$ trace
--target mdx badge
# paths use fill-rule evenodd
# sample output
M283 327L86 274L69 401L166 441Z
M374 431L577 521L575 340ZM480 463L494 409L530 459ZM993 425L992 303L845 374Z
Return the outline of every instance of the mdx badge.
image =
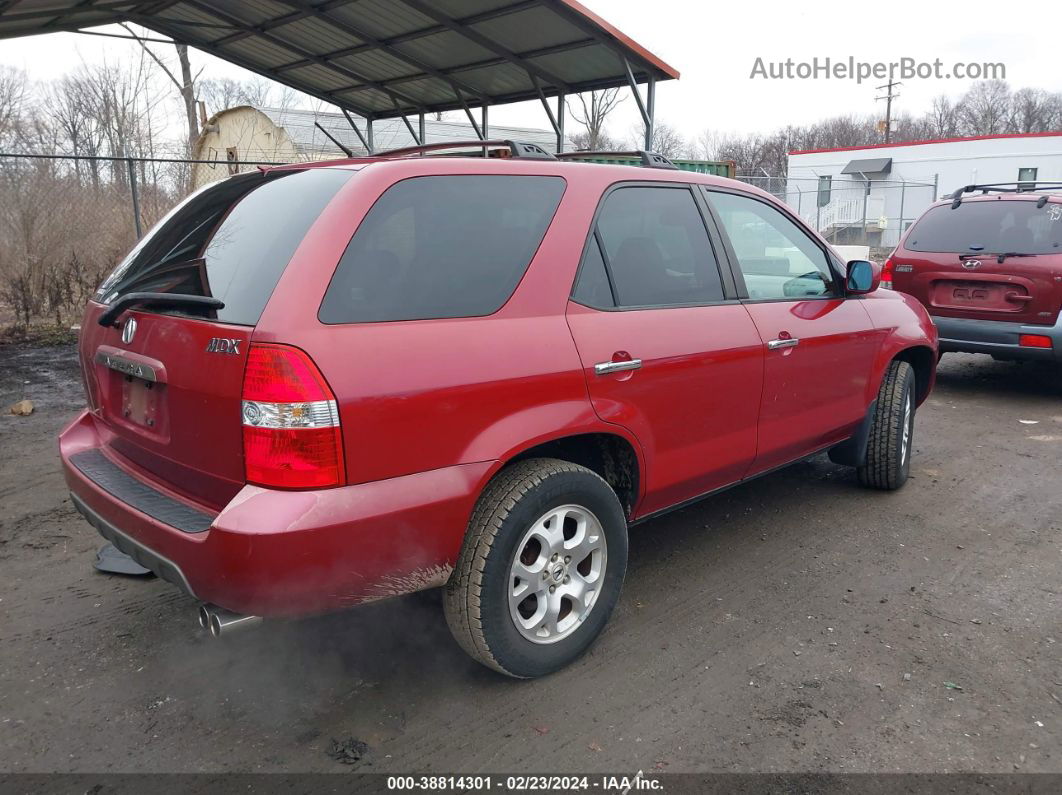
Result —
M124 344L130 344L134 338L137 328L137 322L135 318L131 317L126 320L126 321L122 329L121 338Z
M239 351L238 346L242 340L229 338L216 338L211 338L206 348L206 352L216 353L238 355Z

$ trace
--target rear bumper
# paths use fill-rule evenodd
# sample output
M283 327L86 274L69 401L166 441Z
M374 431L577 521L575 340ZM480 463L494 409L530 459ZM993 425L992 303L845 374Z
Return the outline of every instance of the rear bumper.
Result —
M59 437L64 472L75 506L104 537L148 568L196 598L241 613L267 616L298 615L322 612L444 584L456 560L479 487L493 465L489 462L456 466L370 483L317 491L279 491L246 485L203 529L176 526L158 518L176 515L161 513L157 502L144 502L143 489L156 491L161 500L176 500L105 449L91 414L84 411ZM139 499L128 500L95 469L80 467L70 459L87 453L105 458L109 466L140 482ZM185 509L200 510L183 502Z
M1062 361L1062 313L1054 326L1030 325L999 321L974 320L957 318L933 316L939 335L939 348L941 352L963 352L992 354L998 357L1019 360ZM1024 347L1019 345L1019 338L1023 333L1051 337L1053 344L1052 349Z

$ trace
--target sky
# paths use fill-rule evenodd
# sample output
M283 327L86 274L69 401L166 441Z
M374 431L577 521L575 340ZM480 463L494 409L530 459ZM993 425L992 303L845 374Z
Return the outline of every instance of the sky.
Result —
M674 125L685 138L695 138L706 130L724 133L768 132L788 124L800 125L838 114L883 114L883 103L874 100L884 79L766 79L750 77L759 57L766 68L771 62L823 60L890 63L907 57L918 63L941 59L945 73L957 62L1003 63L1010 86L1062 91L1062 71L1053 66L1062 11L1053 3L1010 3L1004 8L997 2L932 3L895 0L889 3L857 2L795 3L774 1L719 3L655 0L649 8L643 0L582 0L583 4L681 72L681 79L658 84L656 120ZM37 80L53 79L75 69L81 62L138 53L136 42L67 33L0 41L0 63L24 68ZM937 94L959 95L971 85L971 79L904 79L893 113L922 114ZM491 108L492 123L537 127L549 127L538 102ZM249 76L243 69L196 51L192 66L206 78ZM639 122L635 103L628 95L609 124L612 136L625 139ZM152 45L155 51L171 60L167 45ZM173 100L174 118L180 106Z

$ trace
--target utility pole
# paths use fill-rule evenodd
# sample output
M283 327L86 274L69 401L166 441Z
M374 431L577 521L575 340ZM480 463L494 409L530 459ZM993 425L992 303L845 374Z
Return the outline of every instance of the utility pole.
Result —
M902 85L900 82L890 82L877 88L877 90L886 90L886 95L877 97L875 101L886 100L886 115L884 125L884 141L886 144L890 143L891 137L891 110L893 100L901 96L893 92L895 87Z

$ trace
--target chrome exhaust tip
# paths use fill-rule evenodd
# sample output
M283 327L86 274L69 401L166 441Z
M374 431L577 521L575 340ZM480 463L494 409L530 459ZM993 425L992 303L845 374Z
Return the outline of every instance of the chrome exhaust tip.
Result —
M263 620L260 616L246 615L229 611L211 604L201 604L198 611L198 622L201 628L206 629L212 637L218 638L224 635L228 636L239 630L246 629L256 626Z

